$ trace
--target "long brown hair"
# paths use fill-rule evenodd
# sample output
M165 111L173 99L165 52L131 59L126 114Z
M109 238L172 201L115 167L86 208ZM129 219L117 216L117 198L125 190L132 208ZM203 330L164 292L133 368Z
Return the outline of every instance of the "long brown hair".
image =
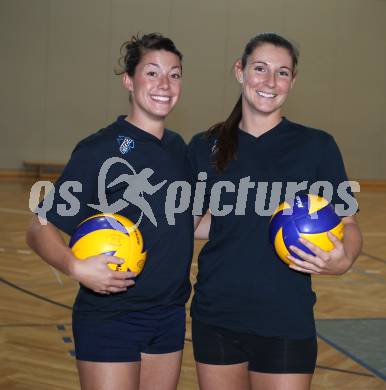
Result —
M212 126L208 131L208 135L215 135L217 139L216 148L215 159L214 163L217 170L222 173L230 161L236 157L236 153L238 142L238 131L239 123L242 118L242 96L240 95L239 99L227 119L223 122L218 123ZM298 49L289 41L283 37L275 33L261 33L250 39L250 40L245 47L241 60L242 69L244 69L248 58L255 49L256 48L264 44L268 43L287 49L292 58L293 66L293 75L295 74L299 55Z

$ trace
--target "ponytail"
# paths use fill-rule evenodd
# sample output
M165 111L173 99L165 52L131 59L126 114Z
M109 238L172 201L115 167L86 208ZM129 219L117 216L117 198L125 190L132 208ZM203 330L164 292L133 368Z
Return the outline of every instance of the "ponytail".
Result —
M233 160L236 156L236 152L238 144L238 133L239 123L242 117L242 98L241 94L237 102L229 116L225 121L214 125L208 131L209 135L214 134L217 138L214 164L218 172L223 172L226 167L232 159Z

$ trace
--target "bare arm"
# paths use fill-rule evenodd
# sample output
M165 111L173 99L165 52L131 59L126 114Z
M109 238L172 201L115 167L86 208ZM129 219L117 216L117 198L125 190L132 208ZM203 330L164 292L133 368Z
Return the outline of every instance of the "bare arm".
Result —
M208 240L209 238L209 234L211 223L211 216L210 212L208 212L203 216L194 216L194 230L195 228L194 237L195 239Z
M289 267L299 271L314 274L339 275L344 273L349 270L361 252L362 244L362 235L356 220L355 216L341 218L344 226L344 237L342 242L332 234L328 232L328 236L336 248L328 252L321 250L320 248L306 240L300 239L301 243L308 247L316 256L312 256L295 247L291 247L297 255L304 260L298 260L291 256L288 258L295 264Z
M26 240L28 245L44 260L49 264L68 276L72 277L72 264L75 258L70 249L66 246L65 242L55 226L47 221L47 225L42 225L37 217L33 216L31 223L27 231Z
M70 249L66 244L59 232L54 225L48 222L46 225L41 224L37 216L34 216L27 231L26 240L28 245L46 262L66 275L98 293L105 293L125 291L127 287L133 285L134 281L128 278L133 278L136 274L129 272L117 272L110 269L107 264L112 263L120 264L124 261L115 257L102 255L91 257L81 261L77 260Z
M357 222L355 216L350 217L346 217L342 218L342 222L344 226L344 237L343 242L344 250L348 259L348 266L347 270L351 267L360 254L362 247L362 235Z

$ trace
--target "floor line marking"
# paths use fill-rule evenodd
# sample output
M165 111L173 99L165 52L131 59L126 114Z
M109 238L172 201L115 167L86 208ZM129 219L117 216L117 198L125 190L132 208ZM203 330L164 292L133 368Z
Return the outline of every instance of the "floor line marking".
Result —
M338 351L355 361L357 363L364 367L378 377L384 380L386 380L386 375L376 369L372 367L350 352L341 347L337 344L326 337L321 335L318 331L317 336L322 340Z
M381 258L377 256L372 255L366 252L361 252L361 255L363 255L372 259L378 261L385 263L386 263L386 260Z
M1 277L0 278L0 282L2 282L10 287L11 287L19 291L32 296L43 301L62 307L66 309L72 310L72 307L52 300L41 295L34 293L19 286L13 283L8 281Z
M334 371L338 372L345 373L362 376L371 377L375 377L375 375L371 374L365 373L349 370L342 369L325 366L320 365L316 365L316 368L325 370Z

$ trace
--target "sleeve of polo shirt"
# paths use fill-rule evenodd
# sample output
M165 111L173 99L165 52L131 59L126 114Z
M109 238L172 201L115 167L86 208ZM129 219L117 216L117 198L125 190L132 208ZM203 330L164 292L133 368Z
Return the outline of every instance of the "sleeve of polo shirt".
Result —
M341 152L334 139L331 135L327 135L323 145L321 145L320 152L320 160L318 168L318 179L321 181L327 181L332 184L333 192L331 203L335 205L344 204L346 209L348 206L347 201L350 196L353 200L355 198L349 184ZM346 195L342 197L342 193L346 193Z
M61 230L69 235L71 235L79 223L91 215L99 213L98 211L86 205L91 203L95 204L97 189L98 165L93 153L92 148L80 142L76 147L73 152L61 175L54 184L54 188L39 205L35 213L42 216ZM47 210L42 212L41 208L44 203L51 205L52 200L52 206Z
M201 133L194 136L190 142L188 146L188 158L191 168L193 181L192 182L193 206L193 215L200 216L206 214L209 208L210 194L210 190L207 182L204 191L196 191L196 185L198 181L198 175L200 172L204 172L208 173L208 167L203 165L203 161L207 161L207 157L205 154L207 153L204 142L202 133ZM198 203L202 203L202 208L199 206L197 210L194 206Z

